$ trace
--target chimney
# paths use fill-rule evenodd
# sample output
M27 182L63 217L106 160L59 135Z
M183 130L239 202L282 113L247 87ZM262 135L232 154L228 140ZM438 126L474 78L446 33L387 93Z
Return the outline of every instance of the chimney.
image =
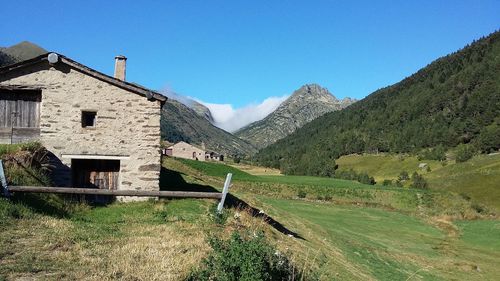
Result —
M114 78L124 81L125 81L126 66L126 62L127 58L126 57L122 55L119 55L115 57L115 65Z

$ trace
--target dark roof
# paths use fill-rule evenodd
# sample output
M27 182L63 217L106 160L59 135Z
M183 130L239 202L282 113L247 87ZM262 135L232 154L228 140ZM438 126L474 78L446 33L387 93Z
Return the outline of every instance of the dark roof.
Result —
M154 99L162 102L166 102L167 98L159 93L134 83L131 83L117 79L95 70L77 62L63 55L54 53L58 55L58 60L55 64L63 63L80 71L88 75L100 80L145 97L149 99ZM44 61L48 61L48 54L52 53L54 52L50 52L39 56L32 59L27 60L0 68L0 74L6 73L15 70L35 64Z

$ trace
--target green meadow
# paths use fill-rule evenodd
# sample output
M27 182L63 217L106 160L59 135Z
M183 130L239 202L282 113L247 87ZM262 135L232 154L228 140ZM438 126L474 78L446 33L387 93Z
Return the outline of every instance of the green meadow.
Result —
M425 190L412 188L362 184L354 181L306 176L254 175L224 164L166 158L163 163L162 178L163 189L170 187L193 190L220 190L227 172L234 173L230 193L242 204L225 210L226 221L215 223L212 210L217 201L191 199L169 200L154 200L132 203L115 203L105 206L91 205L53 195L17 195L11 200L0 199L0 277L6 280L27 278L45 280L66 279L115 280L184 280L211 251L207 242L214 234L226 239L232 231L252 232L263 231L268 241L300 268L312 274L305 275L305 280L496 280L500 273L497 263L500 258L500 221L493 210L478 207L476 201L450 188L432 188ZM474 158L463 167L453 164L436 166L435 170L423 175L431 181L430 173L448 175L467 170L472 174L484 172L485 167L496 167L495 161L487 165L488 159Z
M303 176L254 176L237 171L233 177L234 181L231 192L254 205L302 236L305 240L290 241L278 235L271 235L278 244L304 258L311 267L316 268L321 280L495 280L500 274L496 264L500 257L500 222L493 211L478 210L475 202L463 195L444 188L423 190L405 187L400 188L377 185L367 185L356 182L337 179ZM202 173L210 167L213 176L218 177L221 185L224 174L236 168L217 163L197 163L193 161L181 160L185 167L176 166L184 171L194 171ZM404 165L397 165L401 160L394 157L383 157L384 161L382 176L399 175L401 167L413 171L417 170L419 161L415 158L403 160ZM431 162L431 169L443 172L455 166ZM364 164L372 173L377 171L374 167L378 156L373 156L371 164ZM479 159L482 167L486 165L484 159ZM305 197L298 196L300 191L305 191Z
M500 154L493 154L491 155L478 155L467 161L462 163L455 163L455 161L449 161L441 162L429 160L418 160L413 156L391 155L352 155L342 157L336 161L340 169L352 169L359 172L366 172L371 176L375 177L377 182L381 182L385 179L395 180L402 171L407 171L410 175L416 171L422 174L429 183L430 188L434 190L443 190L452 191L474 200L477 204L481 204L493 209L500 210ZM418 168L419 163L426 163L430 166L430 171L426 171Z

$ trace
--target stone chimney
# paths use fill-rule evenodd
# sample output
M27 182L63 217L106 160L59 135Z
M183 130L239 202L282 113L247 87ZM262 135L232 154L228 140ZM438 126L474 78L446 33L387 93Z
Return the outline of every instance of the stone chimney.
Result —
M127 58L126 57L122 55L119 55L115 57L115 65L114 78L124 81L125 81L126 67L126 62Z

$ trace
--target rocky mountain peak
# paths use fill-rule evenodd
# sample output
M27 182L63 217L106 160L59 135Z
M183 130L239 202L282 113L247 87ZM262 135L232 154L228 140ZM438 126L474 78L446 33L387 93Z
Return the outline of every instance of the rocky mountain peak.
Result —
M316 118L328 112L339 110L351 104L355 100L347 99L339 100L335 97L325 88L317 84L306 84L298 89L273 112L262 120L250 124L234 133L241 138L248 141L259 148L263 148L292 133L297 129Z

